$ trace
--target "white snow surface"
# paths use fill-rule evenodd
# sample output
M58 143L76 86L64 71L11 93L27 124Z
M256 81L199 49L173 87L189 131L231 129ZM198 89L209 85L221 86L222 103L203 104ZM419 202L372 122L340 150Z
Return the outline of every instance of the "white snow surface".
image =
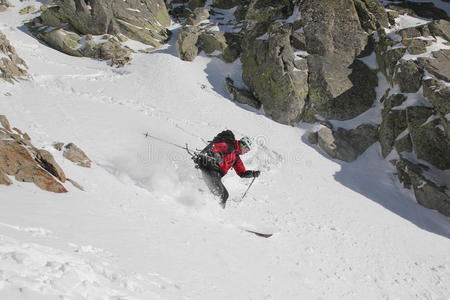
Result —
M49 150L68 176L84 186L85 193L66 183L67 194L56 194L43 191L32 184L14 181L12 186L0 186L0 299L14 300L139 299L448 299L450 292L450 219L414 202L410 191L402 189L389 162L381 157L379 144L372 145L356 162L348 163L330 159L306 142L310 125L286 126L274 122L258 112L234 103L225 91L223 70L231 67L216 59L200 56L193 62L184 62L177 57L176 34L167 47L148 54L136 54L131 64L119 69L91 59L71 57L45 46L27 33L18 10L26 5L39 3L10 0L15 6L0 14L0 28L27 63L33 79L16 84L0 82L0 114L5 114L12 125L28 133L35 146ZM247 169L258 169L262 171L244 200L238 202L251 180L239 178L232 170L223 180L231 195L225 211L219 207L218 200L210 195L185 151L143 136L146 132L178 144L201 149L216 133L227 128L233 130L238 138L244 135L255 137L257 147L242 158ZM51 146L54 141L74 142L86 152L94 162L91 169L77 167ZM274 233L271 238L265 239L246 232L242 228Z

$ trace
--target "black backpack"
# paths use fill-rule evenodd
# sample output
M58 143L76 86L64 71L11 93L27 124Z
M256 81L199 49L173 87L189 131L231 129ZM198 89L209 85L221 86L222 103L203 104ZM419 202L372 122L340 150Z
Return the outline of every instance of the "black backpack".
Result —
M235 137L232 131L230 130L226 130L221 132L213 139L212 144L224 142L227 143L228 147L228 149L227 153L231 153L234 149L234 145Z
M232 131L230 130L226 130L221 132L217 135L214 138L201 152L201 154L205 154L212 157L214 153L213 152L213 144L218 143L224 142L227 143L228 147L228 154L232 152L234 149L234 145L235 137Z

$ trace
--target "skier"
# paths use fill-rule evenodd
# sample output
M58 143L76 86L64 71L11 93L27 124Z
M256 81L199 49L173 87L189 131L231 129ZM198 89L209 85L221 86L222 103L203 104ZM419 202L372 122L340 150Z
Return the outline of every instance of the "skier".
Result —
M219 196L221 200L220 204L224 209L229 195L227 190L221 181L221 178L227 173L229 169L233 167L237 174L243 178L259 177L261 171L246 170L240 156L247 153L251 148L252 143L248 137L244 137L236 141L233 132L229 130L225 130L218 134L194 159L195 164L202 172L204 180L208 187L214 195Z

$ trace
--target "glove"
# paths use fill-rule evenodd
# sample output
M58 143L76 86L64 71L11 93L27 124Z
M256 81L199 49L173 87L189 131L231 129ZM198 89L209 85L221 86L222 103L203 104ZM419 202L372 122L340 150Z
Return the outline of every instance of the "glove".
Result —
M254 170L248 170L250 171L243 172L241 175L242 178L249 178L258 177L260 175L260 171L258 170L252 171Z

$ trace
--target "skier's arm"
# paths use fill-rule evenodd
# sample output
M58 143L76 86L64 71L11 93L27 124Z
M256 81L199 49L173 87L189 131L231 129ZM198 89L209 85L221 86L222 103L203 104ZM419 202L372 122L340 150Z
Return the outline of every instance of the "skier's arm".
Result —
M234 169L239 176L242 177L242 173L243 175L246 171L245 167L241 159L239 158L238 158L233 166Z

